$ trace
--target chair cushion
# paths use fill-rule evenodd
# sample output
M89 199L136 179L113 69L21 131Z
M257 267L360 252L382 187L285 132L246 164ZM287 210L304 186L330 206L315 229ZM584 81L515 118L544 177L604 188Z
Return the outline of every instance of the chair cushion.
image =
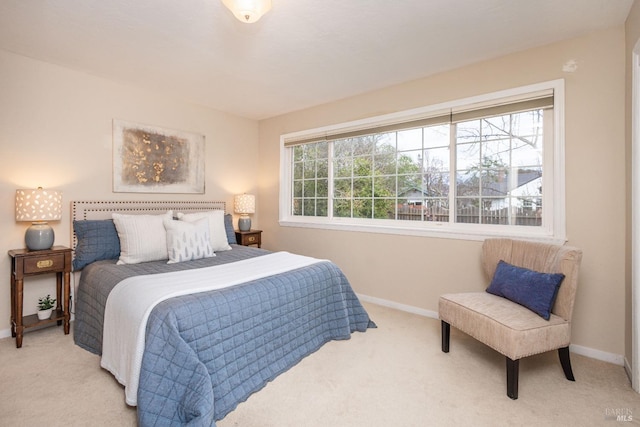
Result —
M525 268L514 266L502 260L500 260L491 283L487 289L487 292L504 297L528 308L542 317L546 320L548 320L560 286L565 275L561 273L544 273L535 271Z
M557 315L551 314L549 320L545 320L530 310L505 298L485 292L443 294L439 300L439 315L440 319L480 341L502 354L514 360L524 357L568 346L570 342L570 323Z

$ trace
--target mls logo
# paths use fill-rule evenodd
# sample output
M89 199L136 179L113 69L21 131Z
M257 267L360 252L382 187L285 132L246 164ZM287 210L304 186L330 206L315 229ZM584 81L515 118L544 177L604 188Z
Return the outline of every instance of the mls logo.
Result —
M607 408L605 411L605 420L614 420L620 422L632 422L633 420L632 410L628 408Z

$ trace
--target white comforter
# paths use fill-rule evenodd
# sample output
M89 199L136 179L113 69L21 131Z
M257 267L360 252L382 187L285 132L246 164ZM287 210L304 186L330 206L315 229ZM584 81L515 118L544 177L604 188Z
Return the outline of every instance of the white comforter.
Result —
M151 311L158 303L173 297L223 288L282 273L323 261L318 259L284 252L278 252L237 262L199 269L149 275L127 278L114 287L106 301L101 366L110 371L125 388L126 403L133 406L137 405L137 391L143 352L145 347L145 335L147 320Z

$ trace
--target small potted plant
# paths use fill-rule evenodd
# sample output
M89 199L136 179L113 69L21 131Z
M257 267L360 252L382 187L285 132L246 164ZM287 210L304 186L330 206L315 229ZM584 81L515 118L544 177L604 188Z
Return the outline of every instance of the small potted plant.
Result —
M38 310L37 314L39 320L43 320L51 318L52 311L55 305L56 299L51 297L50 295L46 295L48 296L39 298L38 303Z

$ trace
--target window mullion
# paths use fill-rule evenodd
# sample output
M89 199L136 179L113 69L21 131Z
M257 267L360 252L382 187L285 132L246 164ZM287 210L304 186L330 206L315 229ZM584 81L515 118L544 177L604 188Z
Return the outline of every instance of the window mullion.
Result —
M425 179L425 175L426 171L425 166L425 130L424 126L421 130L421 152L420 157L421 161L420 170L420 180L421 202L421 213L420 218L421 222L425 222L425 209L427 206L426 194Z
M327 178L328 182L327 197L327 218L332 221L333 217L334 183L334 169L333 165L334 161L334 141L328 141L327 144L328 160L327 158L328 166L327 164L328 169Z
M353 146L352 148L350 158L351 171L350 176L350 213L349 218L353 218L354 216L354 182L354 161Z
M514 165L514 160L513 156L514 152L514 116L510 114L509 119L509 166L510 174L509 172L510 182L508 197L508 225L516 225L517 211L516 212L517 207L512 203L514 202L513 195L513 189L517 188L518 176L518 169Z
M484 161L484 147L483 142L485 135L483 131L483 122L484 118L480 118L479 123L479 162L478 169L479 167L478 182L478 224L483 224L483 220L485 216L484 211L484 196L483 198L484 190L484 177L486 173L486 167Z
M450 162L449 185L449 212L448 223L455 223L457 214L456 201L457 188L456 183L456 176L457 164L456 160L457 152L457 142L456 133L457 125L454 123L450 123L449 139L450 149Z

